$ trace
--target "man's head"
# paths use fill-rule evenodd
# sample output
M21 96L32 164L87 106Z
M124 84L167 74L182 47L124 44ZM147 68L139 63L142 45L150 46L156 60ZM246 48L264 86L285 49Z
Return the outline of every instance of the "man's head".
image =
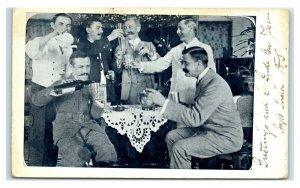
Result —
M177 33L180 38L181 41L186 42L191 39L195 37L197 29L197 26L194 20L190 19L184 19L179 22L177 28Z
M90 71L90 59L88 55L84 52L80 51L74 51L70 57L70 61L72 72L73 75L76 79L85 81L88 80Z
M141 25L139 19L134 17L130 18L128 18L124 23L124 32L127 39L132 40L136 39L138 37L138 33L139 33L141 29Z
M183 69L183 70L188 77L193 77L198 78L199 74L200 74L204 71L207 66L208 62L208 57L207 53L203 48L199 47L193 47L183 50L182 55L183 55L181 63L182 63Z
M68 14L62 13L61 13L54 15L54 16L51 23L50 24L53 29L59 32L59 34L62 34L66 32L70 32L71 30L72 22L72 18Z
M102 36L103 32L102 24L99 19L95 17L90 17L92 18L87 19L84 24L84 27L87 33L87 38L92 42L97 41L95 40L100 40Z

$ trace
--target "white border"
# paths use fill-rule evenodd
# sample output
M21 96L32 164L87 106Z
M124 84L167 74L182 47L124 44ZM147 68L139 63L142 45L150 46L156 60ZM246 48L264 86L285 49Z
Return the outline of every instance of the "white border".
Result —
M247 187L252 187L256 185L262 186L271 185L274 187L281 187L286 186L294 188L298 180L297 171L299 172L299 166L295 159L299 158L299 149L295 148L295 151L293 144L296 143L299 137L293 137L294 133L299 132L299 128L293 124L299 124L297 119L290 119L290 124L293 128L290 137L290 154L295 154L295 157L290 155L290 172L289 180L285 181L263 181L248 181L236 182L234 183L230 181L213 181L215 180L197 182L199 181L183 181L177 180L176 182L164 181L147 181L139 182L145 186L143 187L162 186L166 186L171 185L177 187L189 186L186 184L191 184L195 186L228 186L233 187L238 186L240 187L242 182ZM161 7L166 6L171 7L185 7L188 5L201 8L206 7L253 7L267 8L271 7L284 8L289 8L292 13L294 18L299 18L298 8L296 8L296 0L291 0L276 2L272 1L252 0L248 2L234 1L205 1L205 3L201 2L188 1L172 3L165 3L156 0L150 4L152 7L156 6ZM1 62L5 62L8 64L1 69L1 81L6 80L7 88L6 86L7 92L1 92L1 104L5 104L8 98L8 102L6 109L0 108L4 111L0 115L1 125L5 125L4 121L6 118L6 131L1 131L1 136L2 140L6 140L6 145L2 142L0 142L3 149L2 153L6 153L5 147L10 147L9 143L10 137L9 133L10 119L9 112L7 112L7 116L4 115L6 111L10 111L9 96L11 93L9 92L10 86L9 81L10 73L6 74L10 69L9 60L7 63L6 60L6 56L4 55ZM11 7L28 6L55 6L57 7L73 5L72 6L85 6L89 5L89 7L99 6L99 3L88 3L85 1L77 2L64 0L62 4L53 3L53 1L37 1L22 1L21 5L19 1L13 0L6 3L3 9L1 6L2 20L1 24L6 22L4 14L6 14L6 8ZM6 159L0 160L2 162L2 166L8 167L8 169L1 168L1 180L9 180L4 182L4 186L19 186L17 185L25 186L30 182L22 180L11 181L9 165L9 161L10 153L6 154ZM299 66L296 64L289 67L294 69L289 73L292 77L290 86L295 93L290 93L290 97L299 96L298 88L293 86L297 81L299 73ZM296 36L293 41L296 43L291 43L291 56L296 55L292 57L291 62L299 60L299 55L292 52L299 51L298 41L300 37ZM33 187L38 186L46 186L47 187L59 185L63 181L54 181L44 180L42 181L37 181L33 184L28 184ZM102 181L100 186L112 186L112 182L118 182L125 187L134 185L132 181L110 180L112 181ZM103 6L115 7L116 5L121 6L130 6L137 5L133 1L128 1L121 3L111 0L110 3L104 3ZM298 106L297 100L296 98L289 103L294 103L294 105L290 105L290 117L294 118L294 108ZM69 182L73 187L86 186L82 181L66 181L65 179L64 183ZM290 28L295 30L295 33L299 33L299 23L291 18L291 24L296 26ZM8 34L2 36L1 41L5 41ZM96 181L84 181L88 184ZM7 56L10 56L10 49L8 49ZM142 3L136 3L142 6L146 6ZM5 46L10 47L10 44ZM6 50L2 49L3 53ZM11 151L8 148L7 151Z

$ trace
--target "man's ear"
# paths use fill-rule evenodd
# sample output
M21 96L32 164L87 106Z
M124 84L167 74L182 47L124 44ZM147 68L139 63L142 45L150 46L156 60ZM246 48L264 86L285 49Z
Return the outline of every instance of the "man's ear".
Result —
M141 26L138 26L137 29L138 32L140 32L141 28Z
M204 65L202 61L203 60L198 60L197 62L199 67L199 65L200 65L204 67Z
M85 29L88 34L90 33L90 28L86 27L88 28Z

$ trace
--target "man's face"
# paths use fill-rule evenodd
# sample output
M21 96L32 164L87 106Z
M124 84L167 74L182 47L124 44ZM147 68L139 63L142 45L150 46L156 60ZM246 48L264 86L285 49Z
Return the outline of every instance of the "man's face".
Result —
M80 80L85 81L89 79L90 67L90 58L88 57L84 57L86 58L77 58L73 59L72 72L72 73L76 79Z
M200 62L195 61L190 55L191 54L184 54L182 57L181 63L183 68L183 72L185 72L185 75L188 77L193 77L197 78L200 73L199 70L199 66Z
M187 40L185 39L189 37L193 34L193 31L194 33L193 28L189 27L190 26L185 25L183 21L180 21L177 28L177 33L180 38L181 41Z
M86 29L86 30L88 34L89 39L93 41L100 40L103 33L102 25L101 22L95 21L91 24L91 26L87 28Z
M139 30L140 32L140 27L137 26L135 22L136 21L130 20L129 20L125 22L124 25L124 32L126 37L130 40L136 39L138 36Z
M59 32L61 34L65 33L66 32L70 32L71 30L71 22L72 22L70 18L63 16L58 16L56 19L55 23L51 22L51 27L55 30Z

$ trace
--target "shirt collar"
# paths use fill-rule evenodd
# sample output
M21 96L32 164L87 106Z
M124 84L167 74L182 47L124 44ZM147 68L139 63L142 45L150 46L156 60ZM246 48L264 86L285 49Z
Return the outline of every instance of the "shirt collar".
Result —
M197 83L206 75L210 68L208 67L206 68L205 68L203 72L198 76Z
M195 36L189 43L184 43L183 41L183 43L185 47L186 48L187 48L191 47L194 43L198 42L198 40Z

